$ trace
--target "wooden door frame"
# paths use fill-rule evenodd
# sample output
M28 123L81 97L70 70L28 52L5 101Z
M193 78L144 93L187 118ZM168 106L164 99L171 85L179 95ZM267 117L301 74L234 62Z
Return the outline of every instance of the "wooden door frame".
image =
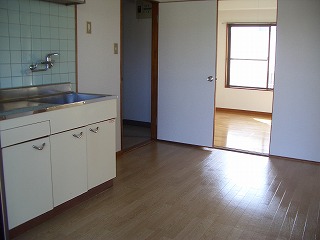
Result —
M213 96L214 100L214 104L213 119L213 124L212 141L212 146L213 150L215 148L214 143L215 134L216 128L215 130L216 112L216 98L217 80L217 69L218 63L217 65L218 59L218 53L217 55L218 49L218 13L218 1L220 0L217 0L216 5L216 47L216 54L215 59L216 57L215 64L215 74L214 85L215 83Z
M158 34L159 26L158 22L159 12L159 3L157 2L152 2L152 42L151 71L151 139L153 140L157 140L157 125L158 105Z

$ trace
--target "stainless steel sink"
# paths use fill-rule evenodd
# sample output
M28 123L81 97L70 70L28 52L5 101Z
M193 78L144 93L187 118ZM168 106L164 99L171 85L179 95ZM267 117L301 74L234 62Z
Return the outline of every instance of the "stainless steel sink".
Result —
M27 101L14 101L16 102L11 102L1 103L0 106L0 110L1 112L12 111L12 110L25 108L38 106L42 103Z
M71 90L71 83L60 83L58 84L54 84L31 86L15 88L0 89L0 121L8 119L40 113L48 111L52 111L64 108L72 107L84 104L98 102L117 98L118 96L101 94L81 93L76 93Z
M80 102L85 102L96 99L101 98L108 96L108 95L95 94L79 93L72 92L70 93L65 93L49 96L33 99L33 101L42 103L59 104L68 104Z

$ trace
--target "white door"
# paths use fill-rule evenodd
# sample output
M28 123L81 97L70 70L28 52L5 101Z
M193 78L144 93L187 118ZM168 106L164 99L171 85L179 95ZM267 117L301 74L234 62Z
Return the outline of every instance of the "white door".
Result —
M159 8L159 72L158 107L158 139L202 146L213 146L213 141L214 99L215 79L211 82L207 80L208 76L216 77L216 30L217 0L212 1L203 1L160 3Z

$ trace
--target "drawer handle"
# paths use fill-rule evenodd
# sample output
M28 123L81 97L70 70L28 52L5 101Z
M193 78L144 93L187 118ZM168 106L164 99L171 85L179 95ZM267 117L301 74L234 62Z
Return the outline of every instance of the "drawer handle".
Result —
M99 129L99 127L97 127L94 129L90 128L89 130L94 133L98 133Z
M78 133L80 134L73 134L72 136L79 139L82 138L83 134L83 132Z
M40 146L33 145L32 147L37 150L41 150L40 151L44 149L45 143L44 143Z

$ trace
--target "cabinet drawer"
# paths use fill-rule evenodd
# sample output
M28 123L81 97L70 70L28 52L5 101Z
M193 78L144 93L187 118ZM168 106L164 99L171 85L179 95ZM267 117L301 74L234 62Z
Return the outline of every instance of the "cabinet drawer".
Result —
M43 121L45 122L41 122L23 126L6 130L1 131L1 147L5 147L23 142L42 137L50 135L50 126L49 121Z

